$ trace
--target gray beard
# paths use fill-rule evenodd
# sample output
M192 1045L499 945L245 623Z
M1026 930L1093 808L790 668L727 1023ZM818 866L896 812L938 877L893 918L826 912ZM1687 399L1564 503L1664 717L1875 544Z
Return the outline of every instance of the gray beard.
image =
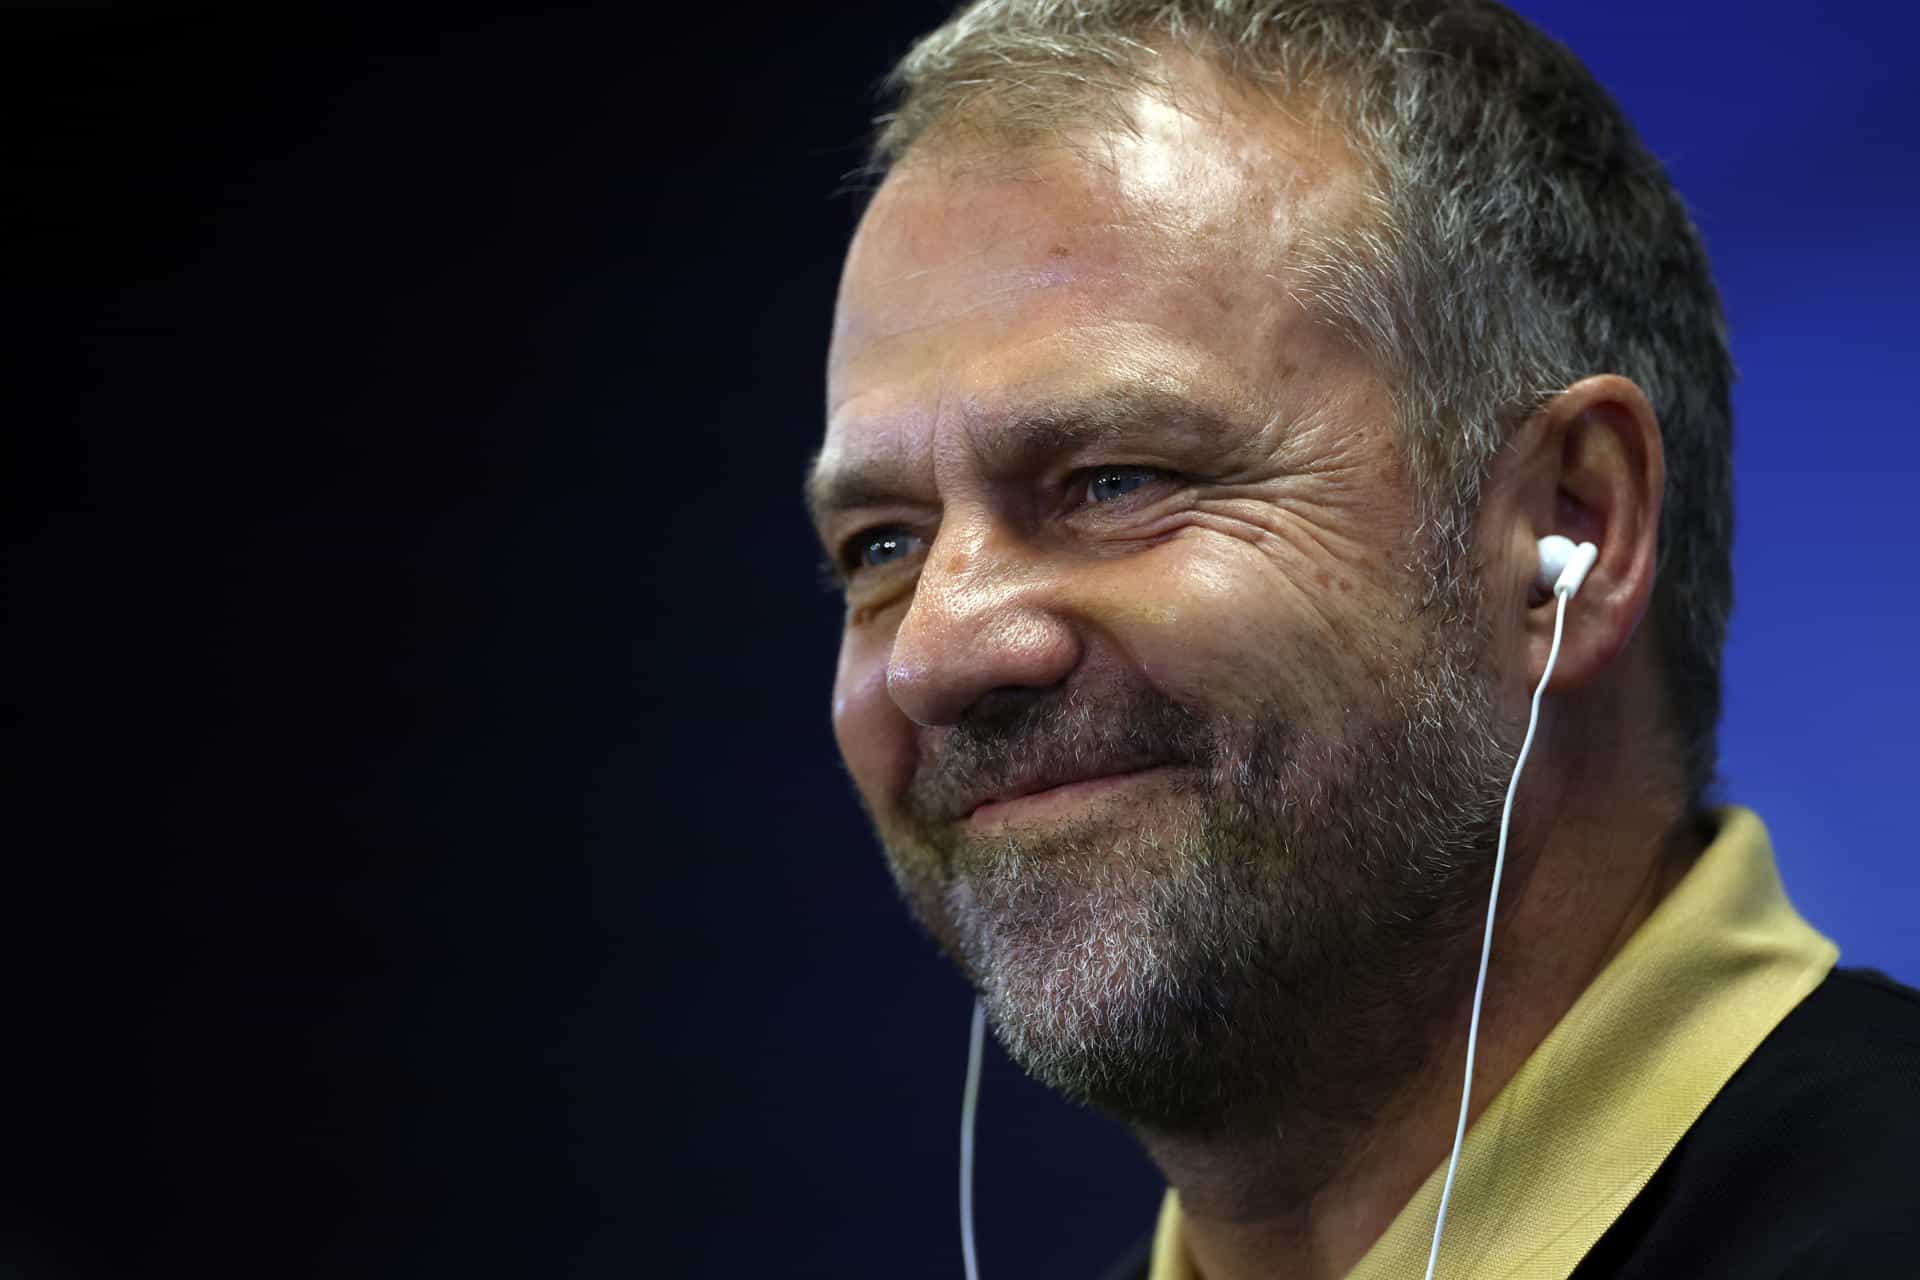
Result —
M1372 719L1350 710L1340 738L1310 737L1278 706L1232 723L1212 721L1148 688L1076 689L986 703L947 736L910 789L899 824L883 833L893 873L912 911L975 983L1001 1046L1032 1076L1069 1097L1145 1130L1194 1136L1361 1125L1425 1059L1445 1012L1470 978L1471 938L1481 917L1511 753L1497 731L1489 683L1474 671L1484 641L1465 622L1437 622L1425 650L1375 693ZM1027 760L1136 760L1144 755L1173 761L1165 795L1135 809L1116 799L1046 830L983 838L931 819L945 800Z

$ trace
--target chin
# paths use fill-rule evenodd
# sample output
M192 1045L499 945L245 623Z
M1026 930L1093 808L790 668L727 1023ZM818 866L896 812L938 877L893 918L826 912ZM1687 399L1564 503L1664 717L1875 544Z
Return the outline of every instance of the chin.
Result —
M1012 1059L1034 1078L1072 1099L1136 1124L1189 1127L1219 1108L1217 1078L1210 1068L1231 1033L1221 1004L1223 963L1214 926L1221 906L1218 877L1208 874L1196 832L1100 831L1097 823L1082 823L1042 841L1011 839L969 848L964 867L940 897L940 925L932 930L957 957L980 993L997 1037Z

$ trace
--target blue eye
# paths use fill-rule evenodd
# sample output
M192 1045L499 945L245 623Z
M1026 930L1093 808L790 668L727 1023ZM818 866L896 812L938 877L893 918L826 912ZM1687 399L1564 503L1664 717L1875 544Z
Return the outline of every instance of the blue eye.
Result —
M918 548L920 540L917 536L896 529L879 531L854 539L854 548L859 567L883 567L908 555Z
M1092 474L1087 487L1087 499L1093 503L1104 503L1113 501L1130 493L1149 482L1157 474L1148 468L1125 467L1102 469Z

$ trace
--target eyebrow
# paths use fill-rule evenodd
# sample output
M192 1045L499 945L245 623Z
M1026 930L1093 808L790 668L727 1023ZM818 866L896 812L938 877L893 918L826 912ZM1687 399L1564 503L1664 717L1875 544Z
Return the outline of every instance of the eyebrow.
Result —
M1125 385L1057 402L1025 406L993 430L993 435L1011 444L1011 451L1026 456L1056 454L1149 435L1159 440L1170 434L1187 437L1210 435L1237 442L1236 422L1220 411L1161 388ZM824 455L816 455L805 481L806 502L816 528L843 511L899 501L907 485L900 465L886 458L853 458L844 465L826 465Z

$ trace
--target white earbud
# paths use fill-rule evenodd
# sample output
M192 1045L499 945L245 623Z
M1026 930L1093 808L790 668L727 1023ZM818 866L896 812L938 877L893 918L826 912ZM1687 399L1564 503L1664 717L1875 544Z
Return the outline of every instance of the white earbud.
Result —
M1540 566L1536 581L1537 586L1554 594L1570 597L1577 592L1597 559L1598 549L1591 541L1575 545L1569 538L1556 534L1539 539Z

